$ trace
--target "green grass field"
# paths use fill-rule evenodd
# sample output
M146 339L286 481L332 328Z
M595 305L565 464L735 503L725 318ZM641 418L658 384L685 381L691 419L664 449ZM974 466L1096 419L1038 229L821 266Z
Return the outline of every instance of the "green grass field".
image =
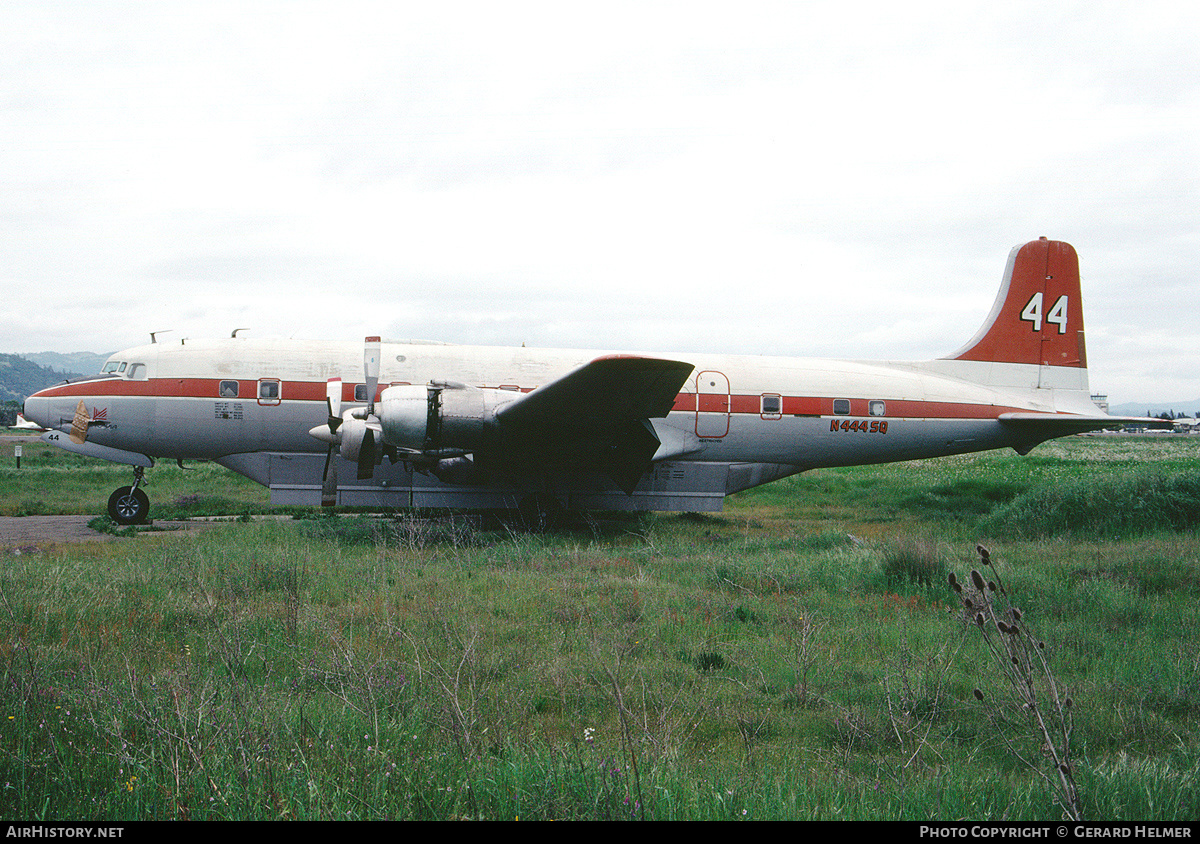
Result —
M5 556L0 581L0 814L6 819L1059 819L1194 819L1200 816L1200 553L1200 437L1075 438L1041 446L1025 458L1003 453L808 473L732 497L721 515L598 516L540 535L475 515L319 518L236 522L193 535L153 534ZM0 514L102 512L111 489L128 482L128 471L27 444L20 471L0 444ZM268 512L265 491L212 465L185 472L165 465L148 472L153 515Z

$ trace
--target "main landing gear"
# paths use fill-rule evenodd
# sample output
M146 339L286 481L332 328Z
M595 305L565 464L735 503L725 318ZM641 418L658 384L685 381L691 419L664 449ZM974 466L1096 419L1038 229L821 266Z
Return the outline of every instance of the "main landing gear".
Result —
M135 479L133 485L119 488L113 492L108 501L108 513L113 521L121 525L145 524L149 508L149 499L143 490L139 488L144 478L144 468L135 465L134 470Z

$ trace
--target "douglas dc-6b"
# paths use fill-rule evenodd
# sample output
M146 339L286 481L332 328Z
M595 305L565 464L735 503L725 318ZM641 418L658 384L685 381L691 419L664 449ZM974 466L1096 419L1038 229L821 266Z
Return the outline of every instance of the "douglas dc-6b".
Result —
M910 460L1009 447L1023 454L1047 439L1128 422L1102 413L1090 400L1077 255L1071 245L1042 238L1012 250L994 308L976 335L953 355L931 361L878 363L747 356L665 355L384 342L348 343L232 339L139 346L112 355L100 375L43 389L25 401L24 417L48 429L41 439L75 452L134 466L134 483L112 493L108 512L117 523L141 523L149 512L143 473L158 458L211 460L270 488L273 504L396 508L493 508L718 511L726 495L813 468Z

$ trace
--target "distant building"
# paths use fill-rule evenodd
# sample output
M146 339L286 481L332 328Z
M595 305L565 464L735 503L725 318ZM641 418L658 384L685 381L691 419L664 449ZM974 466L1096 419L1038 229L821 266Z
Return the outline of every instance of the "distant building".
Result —
M1093 403L1105 414L1109 413L1109 403L1107 394L1092 394L1090 398Z

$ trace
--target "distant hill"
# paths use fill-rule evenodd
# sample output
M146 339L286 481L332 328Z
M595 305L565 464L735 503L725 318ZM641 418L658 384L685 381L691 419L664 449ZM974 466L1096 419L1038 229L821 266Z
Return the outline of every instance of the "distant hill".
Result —
M86 353L79 355L59 355L55 353L44 353L38 356L23 356L12 354L0 354L0 402L12 401L20 403L32 393L67 379L81 377L85 374L96 374L107 357ZM33 361L31 357L41 357L55 362L59 359L70 361L75 360L86 368L84 372L63 368L58 369Z
M78 352L67 354L52 352L42 352L40 353L28 353L20 356L43 367L66 373L78 373L84 376L98 374L110 355L87 352Z
M1165 412L1171 412L1174 416L1185 415L1193 418L1200 410L1200 398L1189 401L1171 402L1125 403L1110 406L1109 413L1113 415L1140 416L1150 415L1156 417Z

